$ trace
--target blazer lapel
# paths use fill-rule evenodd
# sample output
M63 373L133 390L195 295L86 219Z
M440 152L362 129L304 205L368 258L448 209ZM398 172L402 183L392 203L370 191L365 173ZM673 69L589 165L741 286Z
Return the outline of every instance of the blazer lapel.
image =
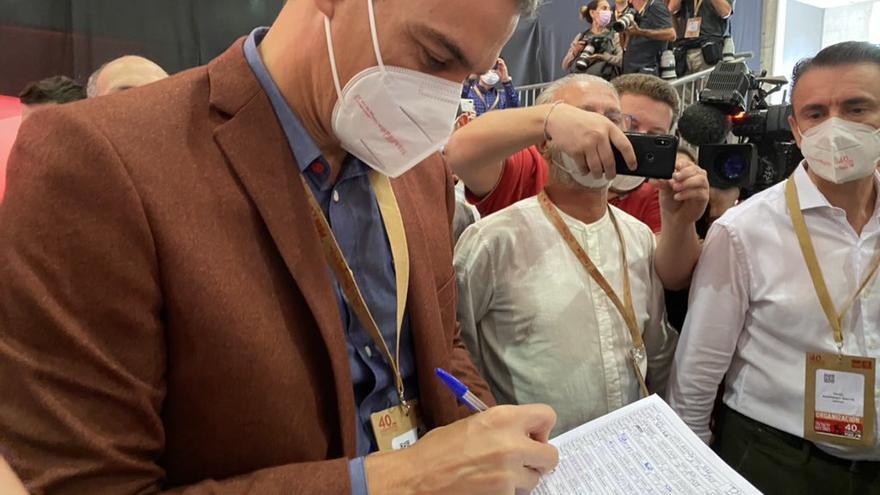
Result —
M211 102L215 109L231 117L215 128L214 138L260 214L286 265L300 289L314 317L327 348L334 376L335 394L338 406L344 455L354 457L356 453L355 408L345 340L335 294L317 234L313 225L303 186L298 177L298 168L269 101L244 58L242 45L240 41L210 65Z

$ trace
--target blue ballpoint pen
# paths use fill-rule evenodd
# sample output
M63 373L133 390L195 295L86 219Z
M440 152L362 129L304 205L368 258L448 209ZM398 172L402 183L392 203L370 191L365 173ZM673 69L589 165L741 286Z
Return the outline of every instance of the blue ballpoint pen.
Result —
M475 395L469 391L468 387L449 373L440 368L435 368L435 373L453 393L457 399L466 405L472 410L476 412L486 411L489 407Z

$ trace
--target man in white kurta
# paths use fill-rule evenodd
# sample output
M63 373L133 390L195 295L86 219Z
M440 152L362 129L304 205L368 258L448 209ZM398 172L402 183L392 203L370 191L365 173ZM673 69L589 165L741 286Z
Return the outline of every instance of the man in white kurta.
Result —
M499 404L547 403L558 415L554 436L639 399L640 385L629 356L634 344L624 318L596 281L592 278L542 208L538 198L532 196L483 219L465 230L456 248L455 265L459 290L458 314L464 340ZM624 292L621 246L612 217L616 218L625 247L635 317L646 348L638 364L651 392L663 393L677 338L676 332L666 325L663 288L654 270L655 237L648 226L606 202L608 181L579 173L561 151L548 144L545 155L551 165L549 181L545 190L574 238L622 300ZM619 111L619 101L612 87L594 83L583 108L600 113Z

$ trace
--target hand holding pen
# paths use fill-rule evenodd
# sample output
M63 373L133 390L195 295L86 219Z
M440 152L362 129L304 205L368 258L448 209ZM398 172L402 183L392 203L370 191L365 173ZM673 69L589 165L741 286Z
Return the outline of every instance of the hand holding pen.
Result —
M473 494L528 493L536 486L541 476L551 471L558 462L558 450L547 443L550 432L555 424L556 416L552 409L545 405L533 404L520 406L497 406L448 425L431 430L411 447L398 451L370 455L365 460L370 495L412 493L469 495ZM463 402L475 410L486 409L486 405L461 385L455 392Z

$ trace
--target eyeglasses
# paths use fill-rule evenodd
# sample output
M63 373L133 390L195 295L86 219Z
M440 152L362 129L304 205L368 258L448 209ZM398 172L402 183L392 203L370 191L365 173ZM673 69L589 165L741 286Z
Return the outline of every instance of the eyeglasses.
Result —
M625 131L629 131L633 126L636 121L632 115L626 114L616 111L605 112L604 116L610 120L611 122L620 127Z

